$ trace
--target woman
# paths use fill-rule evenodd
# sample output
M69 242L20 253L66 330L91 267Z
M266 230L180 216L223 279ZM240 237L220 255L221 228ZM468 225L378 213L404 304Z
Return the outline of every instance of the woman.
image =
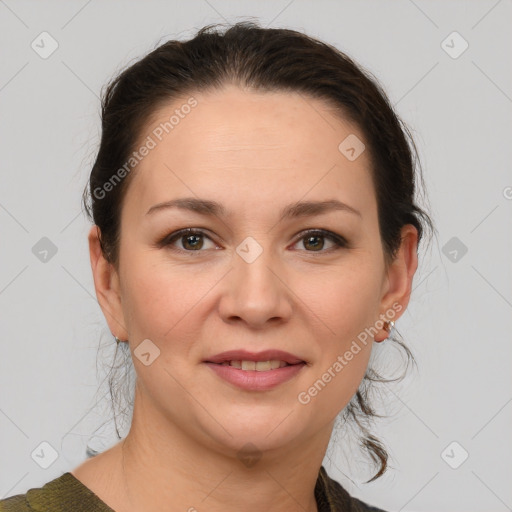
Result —
M351 496L328 476L321 464L338 414L374 416L363 389L379 374L367 367L374 342L383 342L408 305L423 227L432 225L427 214L415 204L414 146L379 86L340 51L293 30L265 29L244 21L223 32L207 26L188 42L168 41L120 74L108 87L103 98L101 144L83 201L94 223L89 234L90 257L98 301L116 341L129 346L137 376L131 432L116 445L42 487L0 502L0 510L196 511L381 511ZM380 467L373 480L385 473L387 456L385 449L358 421L365 435L363 444Z

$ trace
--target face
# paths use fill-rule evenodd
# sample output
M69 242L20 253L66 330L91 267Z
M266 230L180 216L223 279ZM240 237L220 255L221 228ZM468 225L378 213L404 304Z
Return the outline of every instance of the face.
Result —
M386 269L379 231L376 197L371 178L368 151L363 151L357 159L349 159L337 148L350 134L364 140L361 130L335 116L322 101L289 93L255 93L228 86L221 91L193 94L198 104L161 138L137 166L122 206L119 272L112 271L111 289L100 290L101 304L113 333L129 342L138 379L138 400L144 403L144 415L165 428L179 428L200 443L221 451L236 451L249 442L261 450L298 446L330 425L354 395L365 373L376 332L382 339L383 313L395 321L407 304L415 262L415 244L402 253L396 265ZM240 376L245 370L206 363L216 355L233 349L255 353L273 349L287 352L303 363L270 372L280 372L284 378L278 382ZM160 108L140 140L168 119L185 100ZM154 205L185 198L211 202L189 210L192 200L179 206L158 207ZM148 353L143 363L136 354L140 351ZM239 379L229 380L235 371Z

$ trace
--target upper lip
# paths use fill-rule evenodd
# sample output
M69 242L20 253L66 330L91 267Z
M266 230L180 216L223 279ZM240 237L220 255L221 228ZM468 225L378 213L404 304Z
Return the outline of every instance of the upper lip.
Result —
M233 350L220 353L216 355L212 356L205 360L205 362L220 363L227 361L263 361L276 360L283 361L289 364L295 364L305 362L305 361L294 355L284 351L270 349L255 353L244 350Z

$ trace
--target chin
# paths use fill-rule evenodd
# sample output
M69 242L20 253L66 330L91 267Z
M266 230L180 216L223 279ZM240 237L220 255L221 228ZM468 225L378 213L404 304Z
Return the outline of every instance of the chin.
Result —
M204 432L209 432L211 438L215 440L217 445L221 445L224 452L228 449L237 455L239 451L263 451L279 449L295 443L304 433L304 426L293 413L289 413L294 409L280 406L265 414L252 410L252 414L245 414L241 411L237 413L234 411L224 416L230 420L222 423L225 430L215 422L201 427Z

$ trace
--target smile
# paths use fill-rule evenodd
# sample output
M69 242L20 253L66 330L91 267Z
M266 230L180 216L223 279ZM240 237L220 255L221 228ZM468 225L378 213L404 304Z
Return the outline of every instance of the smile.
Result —
M278 360L257 361L241 360L232 360L219 363L224 366L229 366L243 370L264 371L272 370L287 366L291 366L287 362Z
M259 361L232 360L219 363L205 362L205 364L213 370L217 377L230 384L247 391L266 391L276 387L290 380L299 374L306 365L306 363L302 362L291 364L279 360Z

